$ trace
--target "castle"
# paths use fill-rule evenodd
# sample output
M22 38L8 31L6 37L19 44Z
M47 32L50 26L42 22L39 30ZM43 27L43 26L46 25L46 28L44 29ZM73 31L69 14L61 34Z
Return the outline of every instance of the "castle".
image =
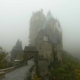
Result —
M37 12L33 12L32 16L30 20L30 26L29 30L30 28L29 39L30 43L28 44L31 46L37 46L39 53L39 57L42 57L46 59L53 60L54 60L53 58L52 45L54 45L55 50L57 54L57 57L59 61L62 61L62 56L61 58L63 44L62 41L62 32L60 24L58 20L54 18L51 12L49 11L47 14L47 16L44 15L43 10L41 10ZM19 59L19 55L22 55L23 54L22 43L22 42L18 40L16 43L16 44L13 48L11 54L11 61L14 61L15 59Z
M56 58L57 58L59 62L62 62L62 51L63 47L62 38L62 32L60 24L58 20L54 18L51 12L49 11L47 14L47 16L44 15L43 10L41 10L37 12L33 12L32 16L30 20L29 37L29 44L27 47L26 45L23 51L22 46L22 42L18 40L16 44L12 50L12 52L11 57L12 61L22 60L24 61L22 62L27 64L28 59L32 58L33 57L34 57L34 61L35 65L32 72L34 72L39 75L43 76L44 75L48 72L48 67L50 63L54 61L55 63L55 57L54 53L56 54Z
M57 50L57 57L59 61L62 61L61 55L62 53L62 45L63 47L62 38L62 30L60 24L58 20L54 18L50 11L47 13L47 16L45 16L42 9L41 10L37 12L33 12L32 16L30 20L30 26L29 31L30 29L29 38L29 43L30 41L29 45L33 46L37 46L37 47L39 51L39 56L42 57L52 60L53 60L52 51L52 43L55 47L56 52Z
M22 41L18 40L17 40L16 44L13 48L11 54L11 61L14 62L14 60L22 58L21 56L23 56L23 52L22 45Z

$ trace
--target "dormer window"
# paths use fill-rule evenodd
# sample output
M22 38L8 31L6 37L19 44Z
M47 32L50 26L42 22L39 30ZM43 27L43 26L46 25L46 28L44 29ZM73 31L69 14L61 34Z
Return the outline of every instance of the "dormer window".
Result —
M48 37L46 36L44 36L43 41L48 41Z

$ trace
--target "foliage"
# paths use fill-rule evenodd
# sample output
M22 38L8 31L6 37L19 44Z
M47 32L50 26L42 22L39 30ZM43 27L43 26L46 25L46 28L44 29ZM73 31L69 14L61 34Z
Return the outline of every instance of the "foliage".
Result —
M35 74L33 80L43 80L40 78L36 75Z
M11 67L15 65L11 62L7 62L6 67L8 67L6 68Z
M0 69L8 67L7 66L7 61L5 59L6 54L3 52L1 53L0 54Z
M59 64L61 63L57 60L56 54L56 50L55 52L54 47L53 45L53 53L54 61L50 63L49 68L48 67L50 74L51 72L51 78L52 76L53 80L80 80L80 62L77 60L72 56L68 53L63 52L62 55L63 64Z
M12 63L11 62L7 62L5 58L7 55L7 53L3 52L3 50L1 46L0 49L1 49L0 56L0 69L7 68L7 67L11 67L12 65Z
M80 80L80 69L75 69L76 80Z

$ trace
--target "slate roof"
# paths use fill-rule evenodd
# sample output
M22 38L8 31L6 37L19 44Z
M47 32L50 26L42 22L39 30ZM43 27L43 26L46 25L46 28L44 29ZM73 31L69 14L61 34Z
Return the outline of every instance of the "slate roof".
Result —
M52 39L50 39L45 29L43 29L45 30L41 29L36 39L34 40L36 41L40 33L43 32L43 36L47 36L48 38L48 42L55 44L59 44L60 42L60 37L58 33L56 31L53 35L52 33ZM48 31L50 29L49 27Z
M24 50L22 48L22 44L20 40L19 39L16 43L16 44L13 48L12 50Z
M55 44L59 44L60 42L60 38L59 34L55 31L54 35L52 32L52 40L51 38L50 40L49 34L48 36L47 31L53 32L51 30L49 26L46 26L49 21L53 20L55 24L55 22L57 22L53 17L50 11L49 11L47 16L46 19L46 20L43 26L41 26L38 30L38 34L41 30L43 32L44 36L47 36L48 38L48 42ZM59 29L60 28L56 26L56 28L60 31ZM36 40L38 38L37 36Z
M59 44L60 42L60 36L55 32L53 35L52 41L54 44L57 43Z
M54 20L54 19L50 11L49 11L46 18L46 22L50 22L48 21Z
M37 47L35 46L25 46L24 51L38 51Z

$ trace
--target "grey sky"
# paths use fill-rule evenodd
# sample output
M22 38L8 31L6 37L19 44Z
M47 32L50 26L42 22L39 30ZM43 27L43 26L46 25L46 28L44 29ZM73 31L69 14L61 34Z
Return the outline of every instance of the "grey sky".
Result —
M28 45L29 26L29 22L32 12L32 11L36 11L37 9L37 11L41 9L43 9L45 14L45 16L49 9L52 13L55 18L59 19L60 22L63 30L63 39L64 49L69 51L70 52L76 53L78 52L79 54L80 50L80 34L79 36L80 32L80 0L0 0L0 46L1 46L5 49L7 50L5 51L11 51L12 48L15 44L18 39L22 40L23 44L23 48L26 45Z

